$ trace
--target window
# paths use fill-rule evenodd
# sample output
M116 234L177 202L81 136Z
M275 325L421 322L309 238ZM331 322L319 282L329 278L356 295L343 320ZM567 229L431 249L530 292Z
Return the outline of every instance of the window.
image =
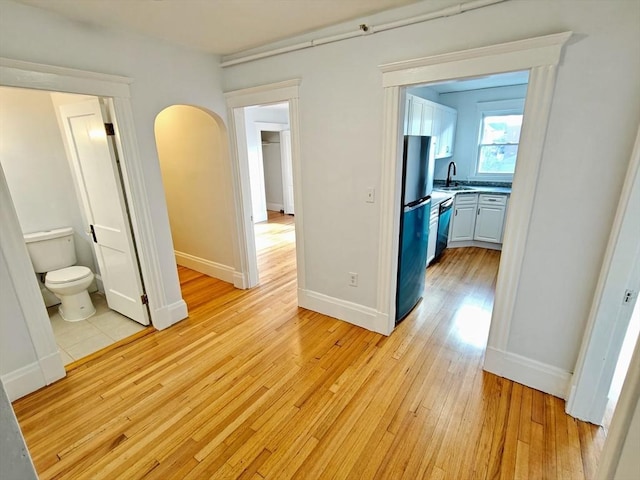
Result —
M515 170L518 148L523 116L522 99L517 101L491 102L484 105L479 105L480 130L478 144L478 155L476 165L476 176L512 177ZM499 105L503 107L508 106L516 106L516 108L503 109L496 109Z

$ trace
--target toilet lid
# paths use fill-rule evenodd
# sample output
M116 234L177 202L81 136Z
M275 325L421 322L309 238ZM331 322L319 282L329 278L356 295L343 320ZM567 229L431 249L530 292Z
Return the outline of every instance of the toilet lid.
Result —
M90 268L83 266L72 266L46 273L46 282L52 284L65 283L82 279L92 274Z

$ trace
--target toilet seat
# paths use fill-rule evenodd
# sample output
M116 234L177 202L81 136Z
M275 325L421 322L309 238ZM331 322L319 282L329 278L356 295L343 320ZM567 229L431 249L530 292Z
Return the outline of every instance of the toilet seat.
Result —
M46 273L46 283L54 285L57 284L62 284L77 281L83 279L93 274L88 267L82 266L72 266L56 270Z

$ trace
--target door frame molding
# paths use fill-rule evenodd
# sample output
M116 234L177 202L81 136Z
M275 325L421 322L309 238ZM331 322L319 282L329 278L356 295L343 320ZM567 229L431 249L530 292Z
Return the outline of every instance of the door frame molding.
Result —
M640 202L640 127L637 134L613 223L593 301L571 383L566 405L566 411L569 415L598 425L602 424L608 400L608 393L634 305L624 305L621 301L625 289L632 289L636 290L635 307L639 309L637 296L640 280L635 276L640 262L640 248L637 237L640 224L639 218Z
M233 173L234 198L236 217L235 246L236 264L240 266L242 277L241 284L235 284L239 288L251 288L259 284L255 240L252 218L252 209L248 154L246 147L246 133L244 107L289 102L289 126L291 133L291 149L294 183L294 204L296 209L294 218L296 243L297 279L298 304L300 301L300 296L305 287L305 269L303 216L299 124L299 96L300 78L286 81L226 92L227 116L229 124L230 147Z
M530 75L517 165L513 181L513 191L507 216L490 331L484 368L501 376L510 376L511 372L504 358L507 348L512 316L517 295L536 189L556 77L556 71L564 45L571 36L572 31L412 60L393 63L380 66L384 89L384 119L382 165L381 173L380 260L378 271L378 315L386 326L386 333L390 334L394 327L397 261L401 182L401 166L402 132L400 128L404 119L404 105L402 95L406 86L517 71L530 70ZM557 385L537 385L541 390L555 390Z
M116 140L120 154L124 184L131 216L131 221L140 259L141 272L148 296L152 322L155 328L162 329L187 316L187 308L183 300L169 305L164 291L158 251L155 244L152 220L137 141L130 97L130 84L134 81L127 77L99 73L28 62L0 57L0 85L4 86L105 97L109 97L113 110L113 122L116 129ZM3 174L0 183L0 219L4 225L0 250L7 263L7 267L38 359L40 372L45 386L66 375L50 325L24 242L22 232Z

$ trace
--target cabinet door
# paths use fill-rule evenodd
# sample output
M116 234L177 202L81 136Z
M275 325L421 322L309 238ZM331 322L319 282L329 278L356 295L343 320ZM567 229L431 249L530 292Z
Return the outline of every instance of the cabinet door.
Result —
M438 216L436 212L435 221L432 214L429 226L429 232L427 254L427 265L434 259L435 255L437 239L438 231Z
M422 118L421 135L430 136L436 135L436 130L434 124L434 120L435 110L433 104L424 100L422 103Z
M422 119L423 105L418 98L411 96L409 104L408 129L407 135L421 135L422 123Z
M456 205L452 220L451 241L456 241L473 240L474 236L474 230L476 219L476 211L477 207L475 203L471 205Z
M497 243L501 243L504 220L505 206L495 206L479 205L477 212L474 240Z
M439 112L440 120L439 129L440 135L440 139L436 153L436 158L446 158L452 156L457 116L457 112L453 109L442 107Z

